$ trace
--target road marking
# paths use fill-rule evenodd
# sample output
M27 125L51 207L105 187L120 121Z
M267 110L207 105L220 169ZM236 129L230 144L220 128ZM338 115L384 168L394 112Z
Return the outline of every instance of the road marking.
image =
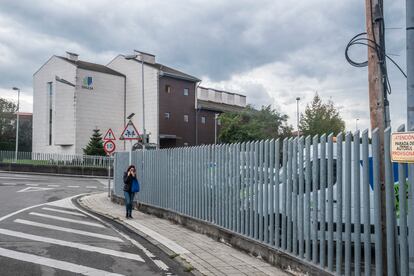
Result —
M78 216L86 217L87 216L81 213L69 211L62 210L50 208L48 207L44 207L41 209L46 210L56 212L67 214Z
M45 228L64 232L73 233L81 235L99 238L110 240L114 241L123 242L123 240L117 237L112 236L108 235L94 233L75 229L70 228L66 228L53 225L40 223L26 220L22 219L15 219L14 222L27 225L41 227Z
M60 187L60 185L53 185L51 184L46 186L53 187Z
M27 186L39 186L39 184L24 184Z
M153 261L160 269L164 271L168 271L169 269L169 268L163 261L159 260L153 260Z
M86 188L90 188L95 189L98 187L96 186L86 186Z
M129 221L127 223L142 232L161 243L174 252L178 254L183 254L190 253L187 249L183 248L173 241L146 227L135 221Z
M21 190L17 191L18 192L33 192L42 191L51 190L55 188L50 188L34 187L28 187L26 188L25 188Z
M0 256L3 256L7 258L15 259L21 261L42 265L79 274L91 276L99 276L103 275L112 276L124 276L121 274L113 273L89 267L71 263L54 259L38 256L32 254L24 253L7 249L0 248Z
M31 240L64 246L78 249L103 254L134 260L142 262L146 262L142 258L142 257L136 254L132 254L130 253L113 250L99 247L87 245L79 243L71 242L50 238L39 236L11 230L4 229L0 229L0 234Z
M0 185L3 185L1 186L5 185L10 186L15 186L19 184L16 183L1 183Z
M80 196L85 195L88 193L84 193L82 194L74 195L74 196L59 200L52 202L47 203L43 203L27 207L11 213L2 217L0 217L0 221L2 221L8 218L20 213L31 209L34 208L45 205L50 205L55 206L68 208L75 209L71 201L71 199ZM71 205L68 204L70 203Z
M73 185L71 186L66 186L69 188L79 188L80 186Z
M35 212L31 212L28 214L32 215L49 218L52 219L63 221L80 224L86 225L93 226L101 228L105 228L106 227L102 225L97 223L90 222L77 220L54 216Z

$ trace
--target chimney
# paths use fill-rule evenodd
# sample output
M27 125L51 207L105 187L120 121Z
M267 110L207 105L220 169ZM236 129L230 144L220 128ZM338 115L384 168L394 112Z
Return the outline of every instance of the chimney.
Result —
M78 54L66 51L66 55L67 59L74 61L78 61Z
M144 62L154 64L155 62L155 55L154 55L140 51L136 50L134 50L135 54L137 54L137 60L143 60Z

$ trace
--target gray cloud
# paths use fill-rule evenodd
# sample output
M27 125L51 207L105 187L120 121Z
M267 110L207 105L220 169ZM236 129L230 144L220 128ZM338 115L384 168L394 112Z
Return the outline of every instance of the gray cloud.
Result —
M62 54L67 50L77 51L82 59L103 63L107 62L117 53L126 53L135 48L156 54L158 61L200 77L207 77L211 83L235 88L248 95L248 101L256 105L271 102L290 115L292 100L299 94L306 102L312 98L316 89L322 97L330 98L341 106L345 117L352 121L353 114L358 110L364 114L367 109L367 90L366 69L353 68L344 60L344 49L349 39L354 35L365 30L364 3L356 0L342 1L317 0L296 2L264 0L260 1L201 1L197 0L179 1L123 1L115 4L111 0L77 1L56 1L3 0L0 4L0 88L5 89L15 85L30 87L33 73L53 54ZM404 13L405 1L399 0L395 1L387 0L385 6L387 26L403 29L387 29L387 52L399 55L394 58L405 68L405 26ZM404 101L405 81L390 63L389 70L394 92L390 97L393 117L400 122L404 117ZM360 48L352 50L352 56L362 61L366 55L366 51ZM252 78L249 73L264 68Z

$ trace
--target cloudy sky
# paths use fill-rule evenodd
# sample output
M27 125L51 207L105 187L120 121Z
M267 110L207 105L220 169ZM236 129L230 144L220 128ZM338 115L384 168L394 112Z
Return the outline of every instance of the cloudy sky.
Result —
M178 69L203 79L202 85L245 94L248 102L258 107L271 104L275 108L289 115L291 124L295 125L296 97L301 97L301 110L312 100L316 90L324 100L332 100L340 110L349 130L355 130L355 119L359 118L359 127L369 127L367 69L351 67L344 58L344 49L350 38L365 30L364 0L333 1L329 0L308 0L304 1L272 0L202 0L153 0L149 1L137 0L112 1L108 0L49 0L45 1L25 0L0 0L0 97L17 99L10 87L17 86L22 89L21 110L32 112L32 74L53 54L62 55L67 51L77 52L82 60L105 64L119 53L129 54L135 49L155 54L158 62ZM387 52L405 69L405 0L384 0ZM406 81L393 65L388 63L392 90L390 97L392 123L394 127L406 121ZM363 61L367 54L364 48L356 48L350 52L353 58Z

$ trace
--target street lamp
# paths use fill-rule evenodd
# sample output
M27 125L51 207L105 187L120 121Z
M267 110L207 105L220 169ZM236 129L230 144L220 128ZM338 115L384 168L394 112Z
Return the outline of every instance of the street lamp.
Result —
M219 114L217 112L215 115L215 126L214 130L215 129L214 144L217 144L217 123Z
M15 156L15 163L17 163L18 151L18 143L19 125L19 105L20 93L20 89L16 87L11 88L18 91L18 96L17 111L16 116L17 114L16 131L16 135Z
M143 150L145 150L146 141L147 137L146 137L145 118L145 107L144 100L145 102L144 89L144 58L141 52L140 54L126 55L125 58L126 60L136 59L139 55L141 59L141 80L142 100L142 110L143 114L142 117L143 135L144 139L143 144Z
M297 106L297 134L298 140L300 136L299 125L299 105L300 97L298 97L296 98Z
M358 129L358 123L359 119L358 117L355 121L356 128L356 132Z

